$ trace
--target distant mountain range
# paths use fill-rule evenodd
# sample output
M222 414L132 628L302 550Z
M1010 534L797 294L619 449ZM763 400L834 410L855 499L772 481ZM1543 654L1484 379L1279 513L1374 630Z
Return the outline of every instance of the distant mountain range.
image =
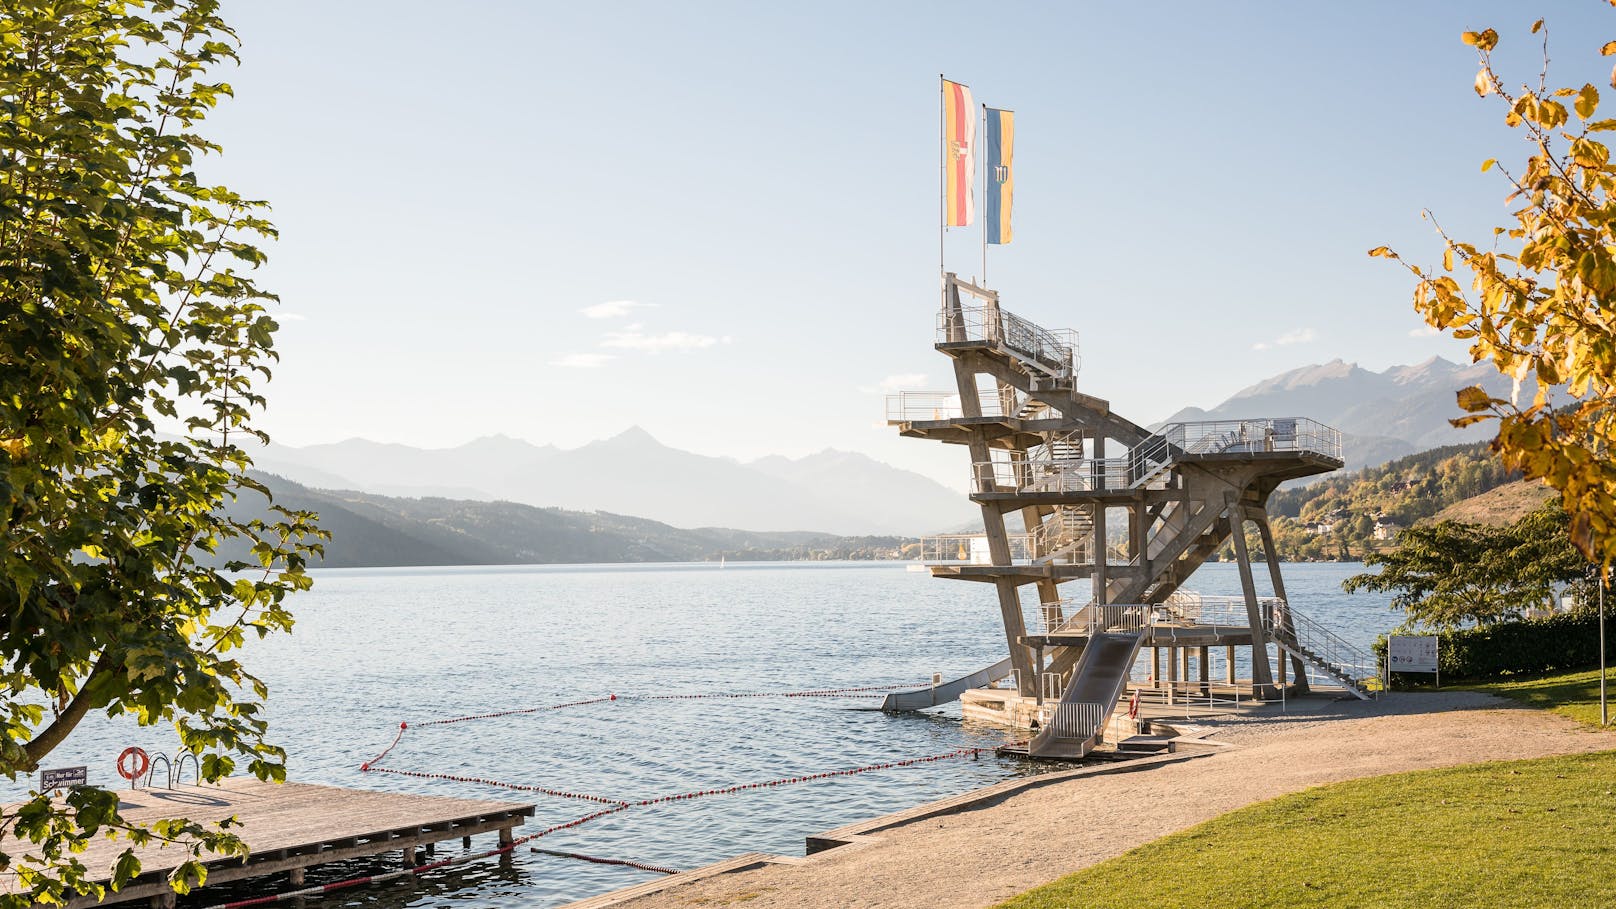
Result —
M438 523L476 512L475 522L498 522L497 510L522 507L602 514L601 520L646 522L665 528L740 528L755 532L913 536L980 525L980 513L961 491L859 454L831 449L797 459L773 456L747 463L670 448L635 426L613 437L568 450L495 435L452 448L429 449L357 439L302 448L271 444L254 455L256 467L306 487L298 495L315 496L313 489L342 490L323 512L336 503L387 528L387 513ZM1459 431L1447 422L1458 413L1455 391L1479 383L1493 394L1507 397L1510 383L1487 364L1464 366L1434 357L1424 363L1373 372L1340 360L1296 369L1252 385L1212 409L1185 408L1166 422L1273 416L1311 417L1343 431L1347 469L1361 468L1439 446L1484 439L1493 429L1486 423ZM422 550L419 559L448 559L457 537L429 537L412 531L415 546L447 546L443 551ZM380 504L387 498L424 500L414 505ZM624 540L614 540L601 551L623 552ZM589 523L588 515L574 515L574 527ZM493 503L499 507L473 508L473 503Z
M320 526L332 534L323 558L310 567L370 567L517 564L848 559L895 558L908 539L895 536L846 537L812 532L755 532L716 528L681 529L647 519L598 512L586 513L512 503L458 500L434 497L404 498L349 491L314 490L276 476L254 472L273 492L276 505L318 512ZM238 518L270 517L260 498L249 493L230 509ZM236 541L228 541L220 549L219 560L246 559L246 549Z
M912 536L953 529L980 519L980 512L963 494L917 473L896 468L860 454L830 450L796 459L773 456L745 464L731 459L705 456L665 446L637 426L616 436L569 450L501 436L484 437L451 449L423 449L358 439L299 448L272 444L254 455L256 467L312 488L354 490L375 495L506 502L532 506L630 515L678 527L729 527L757 531L807 531L848 535L897 534Z
M1210 410L1191 407L1180 411L1164 422L1230 419L1267 416L1308 417L1342 430L1347 470L1377 465L1401 456L1441 446L1484 439L1497 429L1486 423L1458 430L1447 421L1461 415L1454 396L1460 388L1480 384L1495 396L1508 397L1512 384L1489 364L1461 365L1436 357L1415 366L1398 366L1376 373L1340 360L1299 368L1252 385Z

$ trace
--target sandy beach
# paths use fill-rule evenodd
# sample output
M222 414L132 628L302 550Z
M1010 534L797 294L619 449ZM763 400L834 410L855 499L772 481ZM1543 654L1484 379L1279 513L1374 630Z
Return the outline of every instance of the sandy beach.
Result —
M1594 751L1616 747L1616 737L1581 727L1568 719L1479 693L1397 693L1373 702L1312 697L1243 714L1195 718L1196 733L1227 745L1204 757L1133 772L1083 777L1016 793L991 804L886 830L865 842L824 852L796 865L774 865L679 883L650 895L614 904L632 908L746 905L750 909L877 909L979 909L1150 841L1246 805L1321 784L1395 772L1476 762Z

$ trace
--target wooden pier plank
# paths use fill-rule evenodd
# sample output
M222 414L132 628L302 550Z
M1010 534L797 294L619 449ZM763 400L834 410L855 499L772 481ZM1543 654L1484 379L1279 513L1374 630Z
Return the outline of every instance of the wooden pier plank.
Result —
M207 857L210 885L350 858L381 854L447 839L519 826L535 812L532 804L360 790L299 783L274 784L251 778L230 778L217 785L120 791L121 813L131 822L144 823L181 816L207 825L235 815L242 824L235 830L253 851L245 866L237 857ZM166 892L165 875L188 857L181 848L153 844L137 850L143 866L142 875L117 894L109 893L103 904L140 899ZM128 842L94 839L80 859L101 882ZM14 890L15 878L0 876L0 892ZM89 898L69 902L70 907L99 905Z

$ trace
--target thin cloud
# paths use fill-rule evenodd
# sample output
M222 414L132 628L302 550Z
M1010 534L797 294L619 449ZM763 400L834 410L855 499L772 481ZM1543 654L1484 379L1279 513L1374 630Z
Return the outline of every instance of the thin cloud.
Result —
M608 332L601 343L602 347L657 353L667 351L685 351L709 348L721 342L720 338L681 331L672 331L660 334L648 334L638 331ZM729 343L730 339L725 337L721 343Z
M585 369L600 368L610 361L616 359L615 355L598 353L575 353L565 355L549 363L553 366L568 368L581 368Z
M927 375L919 373L897 374L886 376L875 386L861 386L859 390L864 393L877 394L889 394L902 390L923 387L927 380Z
M1422 338L1431 337L1441 334L1440 330L1432 326L1427 325L1412 329L1408 332L1408 336L1414 338Z
M1317 336L1315 330L1311 328L1301 328L1286 333L1270 341L1253 343L1252 349L1260 351L1280 347L1312 342Z
M619 300L599 303L584 307L578 311L590 319L600 319L621 318L626 316L632 311L637 309L652 308L656 305L629 300Z

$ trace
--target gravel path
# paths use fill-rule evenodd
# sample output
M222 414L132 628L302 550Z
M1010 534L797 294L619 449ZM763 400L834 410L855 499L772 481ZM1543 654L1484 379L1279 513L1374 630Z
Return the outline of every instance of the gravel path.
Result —
M1320 784L1415 769L1616 748L1616 737L1583 728L1566 718L1477 693L1397 693L1373 702L1311 698L1291 701L1284 715L1277 704L1247 714L1194 720L1210 739L1236 744L1203 758L1138 772L1081 778L1016 794L998 803L881 832L875 842L830 850L800 865L777 865L700 880L617 905L627 908L744 906L748 909L903 909L978 909L1241 806Z

